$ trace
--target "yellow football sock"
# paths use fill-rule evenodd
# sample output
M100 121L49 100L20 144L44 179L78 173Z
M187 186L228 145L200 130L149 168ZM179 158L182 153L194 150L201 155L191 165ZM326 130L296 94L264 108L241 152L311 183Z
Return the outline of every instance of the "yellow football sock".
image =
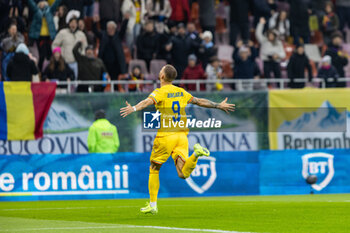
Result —
M150 168L149 181L149 186L150 202L157 202L157 197L160 185L159 178L159 170L154 170Z
M194 169L195 169L198 159L195 155L195 153L193 153L187 160L185 163L185 164L182 169L182 172L186 179L187 178L191 175L191 174Z

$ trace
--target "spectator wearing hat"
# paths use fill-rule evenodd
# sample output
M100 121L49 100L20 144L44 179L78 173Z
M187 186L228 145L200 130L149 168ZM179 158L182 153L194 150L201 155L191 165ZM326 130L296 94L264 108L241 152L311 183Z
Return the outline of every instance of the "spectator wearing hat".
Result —
M336 69L332 64L332 58L328 55L327 55L323 57L321 62L321 66L318 71L318 77L324 79L326 84L327 89L328 88L337 87L337 80L339 77L339 75Z
M131 52L133 48L133 46L136 42L137 37L138 37L145 22L146 8L145 0L124 0L122 6L121 10L124 16L124 17L128 18L128 21L126 33L126 43L129 48Z
M87 141L89 153L115 153L118 151L120 144L117 128L106 119L106 115L104 110L98 110L95 114L95 122L90 126L88 135L88 139Z
M206 67L208 63L210 58L217 55L217 49L214 45L213 40L213 34L209 31L204 31L204 32L201 37L202 37L202 42L199 48L198 53L199 59L201 62L204 69Z
M186 32L185 25L181 23L180 23L177 28L178 28L178 32L177 35L172 37L170 42L169 44L169 48L171 51L172 62L171 62L175 67L178 73L178 77L176 78L182 78L182 75L184 71L187 66L187 60L191 50L191 45L189 41L187 40L186 36Z
M15 54L11 59L7 67L7 75L9 79L9 81L32 81L32 76L38 74L38 70L35 63L33 59L29 53L29 49L24 43L20 43L16 49L16 53Z
M73 71L72 71L64 60L61 54L62 52L60 47L56 47L52 52L52 58L51 56L50 62L46 68L43 73L43 80L50 81L50 80L67 81L74 80L74 75Z
M34 0L28 0L29 6L33 13L33 17L29 32L29 38L34 41L36 41L39 53L39 63L38 65L40 70L41 70L43 63L45 59L50 59L51 55L51 46L52 40L54 40L56 36L56 29L54 21L54 15L58 6L59 6L62 0L56 0L52 6L49 6L48 1L41 0L36 4Z
M295 51L291 57L288 64L287 69L288 77L290 80L289 87L292 88L302 88L306 85L304 83L296 82L295 83L295 79L305 79L305 70L307 70L308 74L308 81L311 82L313 77L312 75L312 71L310 63L308 58L306 54L305 53L304 46L301 44L297 46Z
M126 75L127 73L125 57L123 50L122 43L125 33L128 20L123 21L120 31L118 30L117 25L114 21L109 21L107 24L107 29L104 31L97 30L96 21L93 25L93 30L96 36L96 37L100 39L100 44L98 56L103 61L110 76L112 80L118 80L120 75Z
M275 78L281 78L281 74L280 63L286 56L282 42L278 38L277 33L273 30L267 31L266 36L263 33L263 29L266 22L265 18L261 18L256 30L256 37L261 46L260 51L260 56L264 64L264 74L265 78L271 78L271 73L273 73Z
M157 32L161 34L165 32L166 24L168 20L172 13L172 9L169 0L147 0L146 7L148 19L154 21L155 23L155 28Z
M204 80L206 79L206 75L201 65L202 64L197 64L197 58L194 54L190 54L188 58L188 65L184 71L182 76L182 80ZM183 84L182 87L186 89L188 91L197 91L195 82L190 84ZM201 91L205 90L205 85L203 84L200 85L200 89Z
M66 22L69 27L61 30L57 35L55 39L52 44L52 49L55 49L56 47L60 47L62 51L62 56L69 66L73 71L75 77L78 77L78 67L77 63L73 54L73 49L77 42L82 42L81 51L83 55L85 50L87 46L87 39L84 33L78 30L78 20L80 16L80 12L78 11L72 10L68 12L66 18Z
M83 43L79 40L74 47L73 52L74 56L79 68L78 75L78 80L85 81L100 81L104 79L104 77L109 77L106 79L110 79L104 64L100 58L96 58L94 54L94 49L91 45L87 47L85 53L87 55L82 55L80 51L82 49ZM84 85L79 85L76 92L88 92L93 89L94 92L100 92L104 90L104 87L100 85L90 85L92 86Z
M340 32L334 32L331 38L331 42L328 47L328 48L325 53L325 55L331 56L332 60L332 65L336 68L338 75L342 78L346 76L345 73L345 67L347 66L348 62L348 54L345 53L347 52L342 51L342 46L343 42L342 35ZM338 87L345 87L347 83L343 82L338 82Z
M260 74L260 71L257 64L256 64L255 60L258 55L257 49L254 46L253 42L250 41L248 44L244 44L243 41L238 41L236 45L236 48L233 54L234 66L234 78L237 79L250 79L259 78ZM237 86L237 89L252 89L252 87L251 83L247 83L240 87Z
M144 30L142 34L141 33L137 39L136 47L137 45L137 57L140 59L145 60L146 63L148 68L149 68L151 60L156 58L158 46L158 35L155 31L153 22L147 22L144 27Z
M216 81L214 83L210 83L206 85L207 92L208 91L221 91L223 88L223 84L220 83L219 80L222 79L222 68L220 67L220 63L219 59L215 56L210 58L210 63L206 66L206 70L207 80L214 81Z

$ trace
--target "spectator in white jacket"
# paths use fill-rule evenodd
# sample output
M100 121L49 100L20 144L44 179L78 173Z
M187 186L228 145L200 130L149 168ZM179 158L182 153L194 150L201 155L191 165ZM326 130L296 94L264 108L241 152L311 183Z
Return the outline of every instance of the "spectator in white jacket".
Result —
M78 20L80 16L80 11L71 10L66 17L66 23L68 24L68 28L60 30L52 44L52 50L59 46L62 50L62 56L67 63L69 67L74 71L75 77L78 77L78 67L77 63L73 54L73 48L77 42L82 42L82 46L81 53L85 53L85 49L87 46L87 39L84 33L78 29Z
M274 13L273 15L269 20L269 29L275 30L278 32L279 36L280 39L285 41L290 34L290 23L288 17L287 12L282 10L282 11Z
M134 43L135 45L136 39L140 33L142 26L145 22L146 8L145 0L124 0L121 9L124 18L128 18L128 21L126 33L126 42L129 48L131 52Z
M260 57L264 63L264 78L271 78L271 73L273 73L275 78L281 78L281 74L280 63L286 56L283 45L281 41L278 37L276 30L270 30L266 33L266 37L263 33L264 26L266 22L265 18L261 18L256 30L256 37L259 42L261 46L260 51Z

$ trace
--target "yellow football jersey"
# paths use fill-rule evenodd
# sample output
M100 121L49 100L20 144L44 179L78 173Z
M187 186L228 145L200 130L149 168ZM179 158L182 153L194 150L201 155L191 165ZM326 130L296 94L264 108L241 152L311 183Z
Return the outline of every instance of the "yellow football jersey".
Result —
M177 132L187 132L189 131L187 127L186 128L187 120L185 109L188 103L192 101L193 96L182 88L170 84L164 86L160 88L155 89L149 96L154 102L156 108L161 114L160 118L161 122L160 127L157 134L158 137L165 136L173 134Z

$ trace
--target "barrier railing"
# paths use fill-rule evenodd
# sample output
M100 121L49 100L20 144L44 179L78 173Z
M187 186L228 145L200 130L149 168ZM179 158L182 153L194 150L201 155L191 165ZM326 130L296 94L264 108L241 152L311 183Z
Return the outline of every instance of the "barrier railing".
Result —
M177 85L180 84L195 84L196 88L196 91L200 91L200 87L204 84L207 85L219 83L224 84L235 84L237 90L253 90L255 85L260 85L260 89L266 88L270 85L274 85L274 88L279 89L285 89L292 80L282 78L280 79L232 79L210 80L175 80L173 83ZM121 80L99 81L87 81L75 80L73 81L56 81L58 87L66 91L66 93L70 93L74 91L75 87L79 85L90 86L92 87L96 85L110 85L110 92L115 92L118 85L125 85L134 84L139 85L150 86L154 89L158 87L161 81L157 80ZM302 83L306 84L309 83L315 86L319 86L321 88L326 88L326 82L331 82L335 81L333 77L326 80L319 78L313 78L311 82L308 81L308 79L294 79L294 83ZM350 82L350 78L338 78L336 81L339 82ZM122 88L127 92L129 88ZM93 88L90 88L90 92L93 92Z

